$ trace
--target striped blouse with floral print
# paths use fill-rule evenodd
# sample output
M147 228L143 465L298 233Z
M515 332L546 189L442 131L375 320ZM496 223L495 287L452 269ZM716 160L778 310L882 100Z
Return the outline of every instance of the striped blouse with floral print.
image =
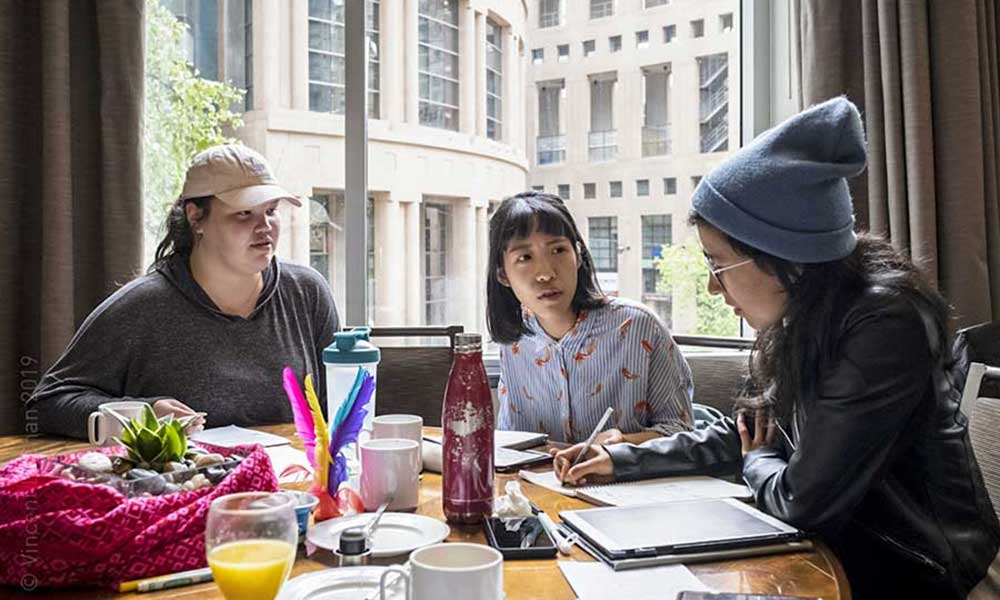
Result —
M548 336L531 313L525 313L525 323L533 335L524 335L518 342L500 347L501 376L498 389L500 406L499 429L545 432L556 442L577 442L585 440L609 405L616 409L606 428L615 427L627 434L651 430L667 435L692 428L692 381L689 366L674 342L668 328L643 304L613 297L605 307L581 312L574 327L559 341Z

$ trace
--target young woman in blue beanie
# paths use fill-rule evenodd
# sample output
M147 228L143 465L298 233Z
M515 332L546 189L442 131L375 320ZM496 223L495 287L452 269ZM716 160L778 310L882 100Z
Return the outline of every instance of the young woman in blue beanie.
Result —
M555 441L579 442L588 436L610 405L615 409L610 427L601 434L601 443L638 442L692 428L690 370L666 327L649 309L638 303L603 295L598 285L592 258L565 204L558 197L530 191L504 200L491 219L487 290L488 327L494 341L501 344L500 415L497 423L500 429L546 432Z
M831 545L846 569L854 598L997 598L997 559L1000 529L972 451L955 383L962 378L946 339L947 305L909 261L883 240L856 234L846 178L862 172L866 156L860 114L851 102L839 97L805 111L759 137L709 174L694 192L691 213L711 272L707 286L758 331L747 388L737 402L736 419L724 419L709 428L633 445L575 446L555 455L561 477L578 482L698 473L721 474L741 472L761 510L816 535ZM583 450L587 459L571 470L568 464Z

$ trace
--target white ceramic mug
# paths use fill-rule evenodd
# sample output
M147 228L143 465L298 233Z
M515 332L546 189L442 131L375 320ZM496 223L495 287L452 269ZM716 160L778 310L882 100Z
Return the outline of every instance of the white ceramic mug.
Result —
M98 406L99 410L91 413L88 418L88 435L91 445L106 446L114 443L112 438L121 436L123 428L119 421L111 415L111 410L124 418L133 419L141 416L143 409L148 404L138 401L116 401L102 404Z
M405 584L405 600L437 600L445 598L461 598L465 600L503 600L503 558L500 552L485 545L466 543L440 543L417 549L409 555L409 571L395 566L389 566L380 579L380 600L384 600L387 576L395 573Z
M420 446L418 442L406 439L391 438L366 440L360 443L361 475L360 480L361 496L367 511L376 510L385 499L392 497L388 510L393 511L411 511L416 509L419 501L419 480Z
M423 440L422 436L423 420L419 415L397 414L376 416L373 421L372 439L387 439L392 438L409 439L421 444ZM417 471L422 470L422 459Z

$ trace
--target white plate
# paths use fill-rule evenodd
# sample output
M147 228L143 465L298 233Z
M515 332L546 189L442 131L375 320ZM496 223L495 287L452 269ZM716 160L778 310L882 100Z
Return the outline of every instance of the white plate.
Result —
M370 598L378 598L379 580L386 568L381 566L357 566L326 569L305 574L289 580L281 588L276 600L358 600ZM390 600L404 600L405 585L392 585L393 576L389 576L386 598Z
M444 522L422 515L407 513L385 512L382 517L372 537L371 548L373 557L381 557L394 556L408 553L418 548L443 541L450 534L450 528ZM317 547L333 551L339 548L339 534L347 528L365 526L373 517L373 513L364 513L355 515L333 519L317 523L308 531L307 538L310 543Z

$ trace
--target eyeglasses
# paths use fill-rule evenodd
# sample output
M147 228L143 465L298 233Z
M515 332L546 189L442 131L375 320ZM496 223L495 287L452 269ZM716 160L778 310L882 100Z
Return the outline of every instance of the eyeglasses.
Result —
M724 291L726 288L720 276L723 273L729 270L754 262L754 259L748 259L734 264L719 268L716 267L707 256L703 256L708 267L709 272Z

